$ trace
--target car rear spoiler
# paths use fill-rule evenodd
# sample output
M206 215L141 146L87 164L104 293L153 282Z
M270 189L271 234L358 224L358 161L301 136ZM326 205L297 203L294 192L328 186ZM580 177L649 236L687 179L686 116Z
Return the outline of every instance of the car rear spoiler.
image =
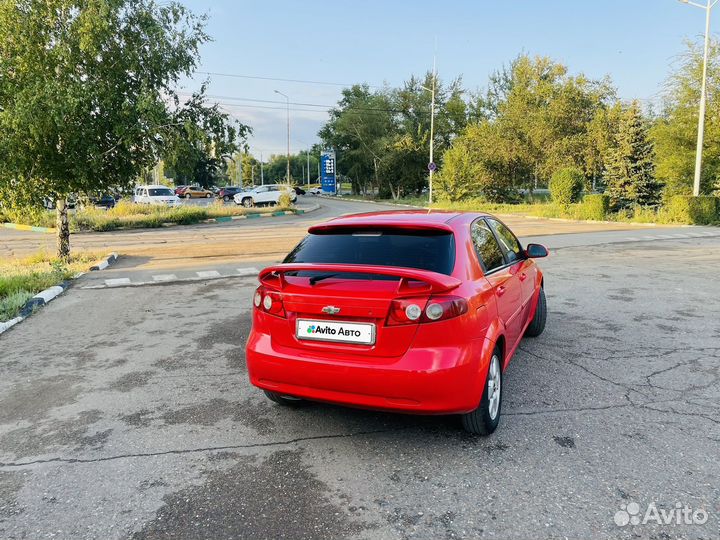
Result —
M341 274L352 273L369 274L399 277L400 281L398 292L410 294L420 292L417 287L410 287L409 281L418 281L427 284L428 288L426 292L439 293L450 291L461 285L462 281L454 277L432 271L412 268L372 265L350 264L316 263L291 263L271 266L264 269L259 273L259 281L263 284L282 290L287 284L285 277L285 273L305 271L319 272L331 274Z

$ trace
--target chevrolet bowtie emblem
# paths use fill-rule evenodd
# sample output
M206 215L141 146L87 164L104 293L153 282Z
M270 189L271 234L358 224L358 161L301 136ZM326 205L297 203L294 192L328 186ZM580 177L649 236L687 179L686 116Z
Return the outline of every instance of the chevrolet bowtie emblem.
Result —
M341 310L340 308L333 306L326 306L322 308L322 312L332 315L338 314Z

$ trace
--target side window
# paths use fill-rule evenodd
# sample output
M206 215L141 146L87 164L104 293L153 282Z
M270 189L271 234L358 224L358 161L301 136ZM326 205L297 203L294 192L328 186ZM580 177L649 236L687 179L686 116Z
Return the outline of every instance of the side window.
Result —
M491 227L496 234L502 250L506 257L509 264L523 258L522 249L519 242L513 233L502 223L492 219L487 219Z
M490 229L488 225L483 219L479 219L471 225L471 235L475 249L481 264L485 272L489 272L505 264L503 254L493 233Z
M257 189L258 194L259 193L263 193L267 191L269 189L266 187L261 187Z

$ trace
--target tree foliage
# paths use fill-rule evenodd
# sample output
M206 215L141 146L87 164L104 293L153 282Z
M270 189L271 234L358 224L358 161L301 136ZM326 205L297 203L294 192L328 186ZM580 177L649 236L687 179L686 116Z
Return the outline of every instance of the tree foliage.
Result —
M532 188L539 184L546 185L554 171L566 167L579 167L589 183L601 175L603 168L602 158L609 139L609 131L612 127L611 105L614 99L614 92L608 81L592 81L582 75L570 76L566 67L547 58L522 55L512 62L510 66L492 75L486 93L476 97L469 108L468 118L475 122L453 143L461 148L457 153L449 151L444 155L441 188L452 190L446 194L452 199L453 171L465 164L474 163L476 178L474 190L489 199L512 200L518 188Z
M69 254L69 236L64 201L70 193L91 193L131 185L142 170L151 168L158 159L164 146L173 136L174 121L167 105L181 76L191 74L196 65L199 45L208 39L203 29L204 18L195 16L176 2L158 4L151 0L0 0L0 196L13 204L38 205L44 195L58 199L58 252L63 258Z
M648 125L642 114L638 102L634 101L623 110L613 144L610 148L605 162L605 181L610 199L611 208L615 210L629 207L633 205L650 206L658 204L660 196L660 186L655 177L654 161L655 157L653 144L648 137Z
M559 204L566 205L573 203L578 202L582 193L584 180L583 173L581 170L575 167L568 167L556 170L553 174L549 184L550 191L553 201Z
M193 94L187 101L183 102L175 95L174 108L171 113L171 121L165 131L165 139L162 151L162 155L177 184L197 184L207 187L227 178L227 158L233 155L239 148L241 142L251 132L251 128L234 120L217 105L207 105L205 98L206 85L203 85L200 91Z
M665 183L667 196L691 193L693 184L700 96L702 74L703 50L701 45L688 42L687 48L666 83L661 112L650 132L656 151L655 163L658 179ZM701 189L705 193L720 188L718 181L720 177L720 43L714 39L711 43L707 73L707 96Z
M366 85L356 85L343 91L343 97L335 108L330 111L330 119L319 134L325 146L336 149L339 171L351 178L354 192L364 191L371 187L394 197L418 192L427 184L427 166L429 155L431 107L433 75L428 73L422 78L412 77L399 88L387 88L372 90ZM466 106L460 79L445 86L436 76L435 85L435 109L434 140L436 155L442 155L458 132L467 124Z

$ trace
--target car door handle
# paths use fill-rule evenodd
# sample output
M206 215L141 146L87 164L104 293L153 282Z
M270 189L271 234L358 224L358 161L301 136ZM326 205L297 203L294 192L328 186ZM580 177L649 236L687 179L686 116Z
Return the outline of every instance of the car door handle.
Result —
M527 274L523 272L519 274L519 277L520 281L524 281L527 277Z
M504 295L506 291L506 289L505 287L501 285L496 288L496 293L498 297L500 297Z

